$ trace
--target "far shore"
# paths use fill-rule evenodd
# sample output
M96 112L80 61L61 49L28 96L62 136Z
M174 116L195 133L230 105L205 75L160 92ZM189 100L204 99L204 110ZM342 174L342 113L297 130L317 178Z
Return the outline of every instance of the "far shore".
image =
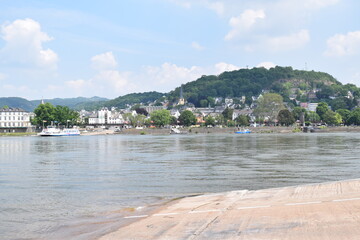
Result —
M170 135L171 133L170 128L148 128L138 129L134 128L126 129L122 129L119 131L115 131L112 129L105 129L100 128L91 130L80 129L82 136L110 135ZM237 129L236 127L195 127L185 127L183 128L179 128L182 134L234 134ZM261 134L268 133L277 133L284 134L297 133L301 133L298 127L267 126L263 127L247 127L253 133ZM316 129L315 133L316 132L326 133L343 132L353 132L355 133L360 132L360 126L338 126L336 127L328 127ZM35 136L38 134L34 132L27 132L25 133L0 133L0 137L21 136Z
M111 130L95 131L89 131L85 133L82 133L82 135L104 135L108 134L139 135L170 135L170 128L146 128L140 129L132 128L130 129L123 129L119 132L115 132ZM182 134L233 134L238 129L234 127L222 127L224 128L214 127L210 128L206 127L199 127L187 128L179 128ZM274 127L267 126L265 127L250 127L247 129L251 130L251 133L281 133L285 134L294 133L299 133L299 127L282 127L278 126ZM338 127L328 127L315 130L318 132L332 133L330 132L360 132L360 126L342 126Z

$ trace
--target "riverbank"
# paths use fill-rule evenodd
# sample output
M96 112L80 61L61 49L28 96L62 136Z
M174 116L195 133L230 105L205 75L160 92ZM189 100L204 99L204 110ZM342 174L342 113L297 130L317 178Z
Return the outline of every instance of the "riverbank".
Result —
M157 212L147 215L129 215L124 218L138 220L98 239L100 240L131 239L143 240L180 239L294 239L311 239L315 240L326 239L358 239L360 232L358 221L360 214L356 209L360 209L360 195L358 191L360 187L360 179L278 188L250 191L245 190L191 197L181 199L167 206L160 208Z
M224 128L214 127L210 128L204 127L196 127L192 128L178 128L184 134L232 134L236 131L236 127L222 127ZM114 134L137 135L166 135L170 134L170 129L166 128L151 128L137 129L134 128L130 129L123 129L119 132L113 132ZM293 127L282 127L276 126L278 127L249 127L252 133L293 133L300 132L299 128ZM360 126L342 126L340 127L329 127L318 129L317 128L316 132L325 132L329 133L334 132L360 132ZM108 132L104 132L104 134L112 134Z
M127 135L167 135L171 134L170 128L150 128L138 129L134 128L128 129L123 129L120 131L115 131L111 129L104 129L101 128L92 130L86 132L85 129L80 129L81 135L85 136L108 135L120 134ZM209 128L207 127L193 127L191 128L179 128L182 134L232 134L236 131L236 127L222 127L224 128L216 127ZM278 126L274 127L269 127L249 127L252 133L282 133L286 134L295 133L301 132L298 127L282 127ZM360 126L341 126L339 127L327 127L318 129L314 132L328 133L337 132L360 132ZM36 136L38 133L0 133L0 137L7 136L7 137L16 136Z

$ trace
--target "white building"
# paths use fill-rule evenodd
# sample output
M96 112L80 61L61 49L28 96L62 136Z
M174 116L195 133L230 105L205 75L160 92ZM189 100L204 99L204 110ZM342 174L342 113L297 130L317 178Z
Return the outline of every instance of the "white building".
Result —
M112 109L112 111L107 108L103 108L98 111L95 112L89 116L89 124L92 125L111 125L122 124L125 122L121 113Z
M3 108L1 109L0 110L0 128L2 132L6 132L10 129L12 129L12 132L16 132L16 129L25 129L25 130L29 127L31 127L30 118L32 114L20 108Z

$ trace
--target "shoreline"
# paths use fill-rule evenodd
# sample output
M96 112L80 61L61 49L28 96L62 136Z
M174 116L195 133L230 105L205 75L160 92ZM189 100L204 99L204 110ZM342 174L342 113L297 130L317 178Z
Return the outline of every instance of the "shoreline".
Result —
M93 131L89 131L85 132L81 128L81 136L113 135L170 135L170 128L150 128L138 129L132 128L130 129L122 129L119 133L112 130L97 129ZM222 127L224 128L214 127L210 128L204 127L194 127L192 128L180 128L181 134L234 134L236 127ZM283 134L290 134L303 133L296 127L280 127L282 126L271 127L265 126L267 127L248 127L252 134L276 133ZM337 132L352 133L360 133L360 126L341 126L339 127L328 127L319 129L314 133L333 133ZM22 137L37 136L37 133L11 133L1 134L0 132L0 137ZM307 134L313 134L312 132Z
M110 130L104 130L103 134L102 132L87 133L86 135L105 135L109 134L120 135L170 135L170 129L166 128L157 128L155 129L151 128L137 129L134 128L130 129L124 129L119 132L114 132ZM215 127L211 128L203 127L195 127L191 128L180 128L180 131L184 134L234 134L236 127L227 127L221 128ZM261 134L266 133L279 133L283 134L298 133L303 133L296 130L296 127L281 127L277 126L275 127L249 127L252 133L257 133ZM322 133L345 132L360 132L360 126L343 126L339 127L328 127L317 130L315 133ZM307 134L313 134L312 132Z
M348 211L348 209L360 209L360 195L358 191L360 184L360 179L351 179L338 181L257 190L251 191L245 190L208 194L182 198L160 207L155 211L146 215L130 216L135 221L97 239L99 240L135 239L246 239L356 239L360 232L355 212Z

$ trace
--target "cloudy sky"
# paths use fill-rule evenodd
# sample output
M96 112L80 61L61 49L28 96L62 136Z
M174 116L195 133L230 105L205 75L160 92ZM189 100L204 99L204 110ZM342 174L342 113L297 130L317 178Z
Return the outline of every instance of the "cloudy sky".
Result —
M31 99L84 96L85 97L98 96L111 98L134 92L154 91L167 92L184 83L195 80L202 75L218 74L224 71L262 66L269 68L276 65L311 70L328 72L343 83L353 83L360 86L360 1L354 0L134 0L71 1L0 0L0 97L16 96Z

